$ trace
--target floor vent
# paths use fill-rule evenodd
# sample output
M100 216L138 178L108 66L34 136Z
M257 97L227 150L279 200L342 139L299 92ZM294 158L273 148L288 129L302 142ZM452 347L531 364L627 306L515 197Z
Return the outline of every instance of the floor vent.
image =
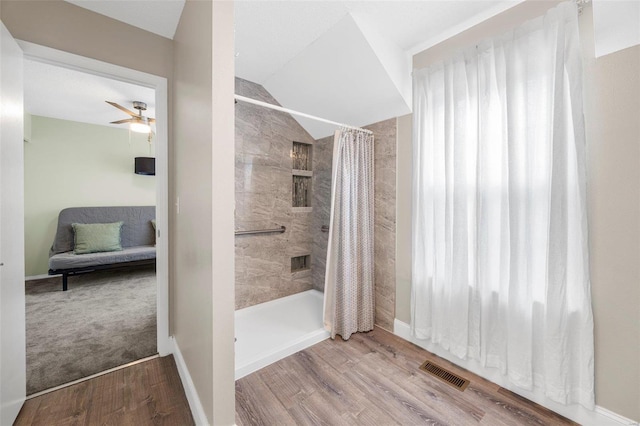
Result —
M469 380L463 378L433 363L429 361L425 361L420 367L420 369L430 374L449 384L459 390L464 391L469 384Z

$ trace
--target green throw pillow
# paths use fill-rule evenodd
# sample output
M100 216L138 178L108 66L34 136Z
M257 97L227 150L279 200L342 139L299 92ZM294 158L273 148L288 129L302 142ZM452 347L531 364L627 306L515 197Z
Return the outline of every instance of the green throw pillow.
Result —
M122 221L118 222L112 223L81 224L79 223L72 223L74 234L74 254L84 254L97 252L122 251L121 240L121 229L123 225Z

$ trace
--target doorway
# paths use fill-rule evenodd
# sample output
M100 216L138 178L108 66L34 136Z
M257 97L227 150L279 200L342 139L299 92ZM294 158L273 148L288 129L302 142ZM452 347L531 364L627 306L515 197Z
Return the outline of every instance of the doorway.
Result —
M158 355L163 356L170 353L168 318L168 238L168 167L167 86L167 82L164 78L56 50L33 44L19 41L18 42L24 53L25 60L47 65L53 65L69 71L85 73L89 75L103 77L123 83L141 86L151 92L155 98L155 109L154 116L156 120L155 134L153 140L156 172L155 179L156 233L156 262L155 285L155 320L156 326L155 339ZM133 176L133 158L131 158L131 173ZM87 274L88 279L94 274Z

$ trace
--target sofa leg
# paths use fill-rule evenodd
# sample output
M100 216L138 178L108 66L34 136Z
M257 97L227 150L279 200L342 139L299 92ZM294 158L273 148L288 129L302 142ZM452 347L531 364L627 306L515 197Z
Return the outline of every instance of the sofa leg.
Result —
M68 275L65 273L64 272L62 277L63 283L63 291L67 291L68 287L68 280L67 282Z

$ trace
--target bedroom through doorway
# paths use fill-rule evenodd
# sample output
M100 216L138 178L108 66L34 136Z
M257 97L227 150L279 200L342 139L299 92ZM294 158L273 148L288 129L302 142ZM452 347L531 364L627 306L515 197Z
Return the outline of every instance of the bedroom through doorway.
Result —
M37 54L25 55L24 78L25 108L25 269L27 380L27 395L32 396L167 352L168 331L166 242L156 238L161 226L166 226L166 166L151 170L148 165L166 165L166 121L166 88L145 84L134 84L132 79L106 73L93 69L80 69L71 62L79 58L74 55L54 61L37 56L42 52L33 46L26 46L25 54L34 49ZM142 121L150 125L151 133L137 133L131 124ZM63 288L61 271L69 271L67 290ZM164 96L157 100L158 90L164 90ZM135 102L145 103L145 109L139 109ZM133 113L147 119L139 121ZM97 69L105 64L94 64Z

